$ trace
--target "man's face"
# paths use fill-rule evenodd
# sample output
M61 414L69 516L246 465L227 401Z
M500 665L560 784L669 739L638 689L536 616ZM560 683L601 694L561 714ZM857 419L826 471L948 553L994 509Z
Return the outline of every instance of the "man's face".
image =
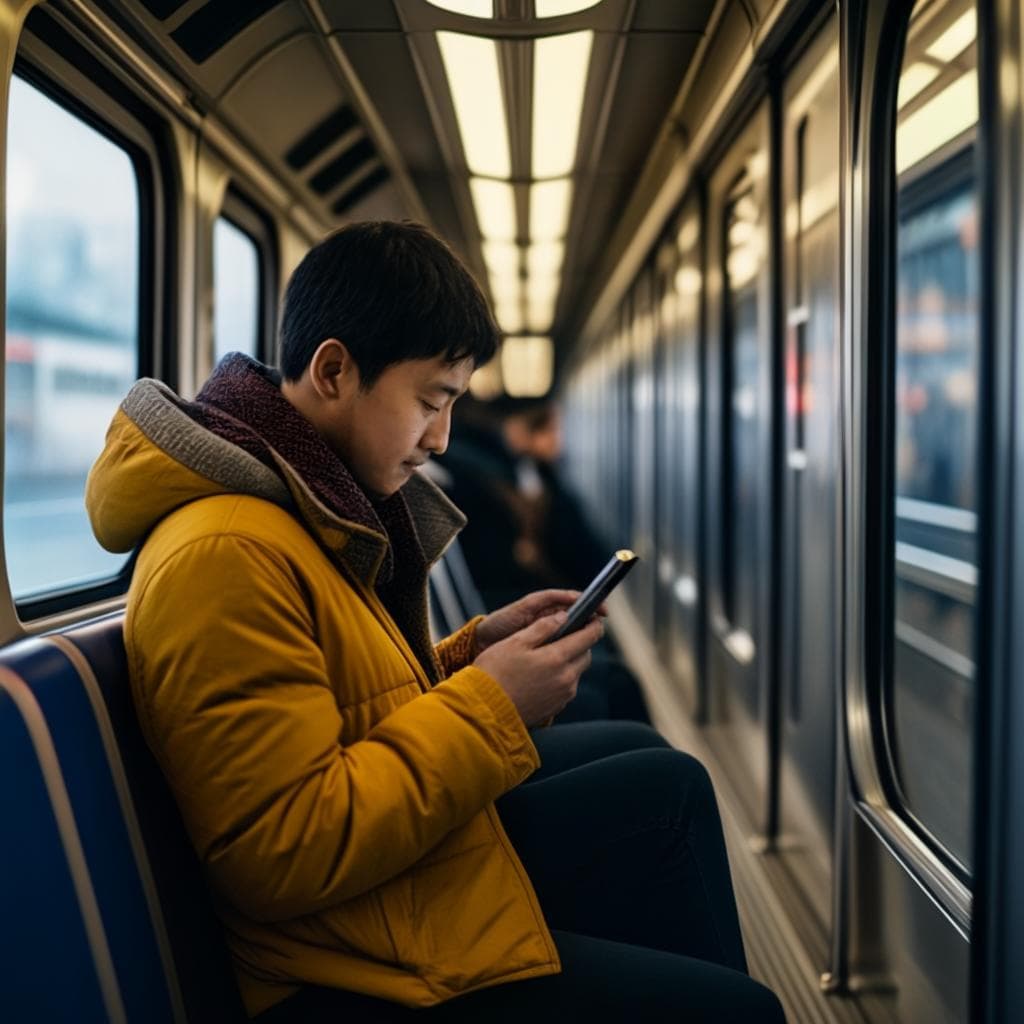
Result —
M356 373L350 373L328 418L320 424L328 442L341 457L357 481L368 494L377 497L389 496L406 483L418 465L422 464L434 453L444 453L448 443L452 404L466 389L475 364L469 358L453 364L436 358L404 361L386 368L369 391L359 390Z

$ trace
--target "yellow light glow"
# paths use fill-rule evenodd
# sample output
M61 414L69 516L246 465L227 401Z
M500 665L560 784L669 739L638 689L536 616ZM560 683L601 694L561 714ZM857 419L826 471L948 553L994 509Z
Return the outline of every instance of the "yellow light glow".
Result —
M483 254L485 263L492 274L517 274L519 270L522 251L520 247L511 242L489 241L483 241Z
M918 94L937 77L939 71L938 67L920 62L916 62L908 67L900 77L898 91L898 107L901 108Z
M510 174L510 160L505 111L499 75L496 44L493 40L451 32L437 32L437 38L450 88L467 164L472 173L507 179Z
M455 13L484 18L493 18L493 0L427 0L430 4L441 9Z
M546 241L530 245L526 253L526 261L527 271L530 278L540 278L546 275L559 275L564 257L564 243L557 241Z
M569 179L541 182L530 187L529 237L536 242L560 239L564 237L567 230L572 194L572 185Z
M504 333L516 333L523 330L524 322L521 305L517 302L514 303L500 303L495 306L495 318Z
M926 49L927 54L935 59L944 63L949 63L962 53L974 40L977 34L977 16L973 6L959 18Z
M555 178L570 173L574 164L580 125L580 119L594 32L587 31L536 39L534 46L534 67L532 165L533 176L537 178Z
M516 219L513 187L507 183L475 178L470 181L471 195L482 235L489 241L512 241L516 234Z
M912 114L896 130L896 169L899 174L911 167L976 123L978 119L978 88L976 71L970 71L963 75Z
M536 397L545 395L550 389L553 377L553 346L550 337L523 337L506 337L501 350L501 367L505 390L512 397Z
M535 16L540 19L575 13L585 10L598 4L602 0L535 0Z
M489 278L490 289L495 302L499 305L513 305L518 306L522 298L522 284L517 274L491 274Z
M469 384L470 393L480 401L490 401L502 394L504 387L502 379L500 356L495 358L475 370L470 379Z
M679 295L689 297L699 295L702 287L702 275L695 267L683 266L677 272L675 276L675 288Z
M555 304L554 298L539 298L530 297L528 301L526 322L530 330L539 333L550 331L553 321Z

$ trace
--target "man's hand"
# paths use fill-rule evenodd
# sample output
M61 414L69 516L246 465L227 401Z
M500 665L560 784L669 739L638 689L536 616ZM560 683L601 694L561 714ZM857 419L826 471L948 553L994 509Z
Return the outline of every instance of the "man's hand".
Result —
M473 662L494 678L505 691L516 707L525 724L530 727L543 723L561 711L575 696L580 675L590 664L591 656L590 649L603 633L603 625L597 617L581 629L551 644L544 643L566 619L563 611L537 619L528 626L493 644ZM572 592L542 592L569 594L571 604Z
M478 624L475 634L478 655L492 645L533 624L538 619L568 608L579 595L579 591L549 589L532 593L490 614ZM603 605L597 613L606 614Z

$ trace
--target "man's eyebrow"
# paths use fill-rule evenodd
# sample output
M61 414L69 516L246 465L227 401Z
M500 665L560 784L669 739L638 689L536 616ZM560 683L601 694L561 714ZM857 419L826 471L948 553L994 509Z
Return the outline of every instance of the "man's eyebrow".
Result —
M444 392L445 394L454 399L461 397L465 392L462 390L440 382L438 382L431 385L431 390Z

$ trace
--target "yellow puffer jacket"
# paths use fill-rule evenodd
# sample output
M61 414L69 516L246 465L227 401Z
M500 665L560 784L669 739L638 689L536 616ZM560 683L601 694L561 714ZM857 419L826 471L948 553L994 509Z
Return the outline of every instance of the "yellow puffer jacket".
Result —
M247 1008L253 1016L306 983L347 988L411 1005L429 1005L473 989L559 971L558 958L531 884L500 823L492 802L535 770L538 757L519 714L495 680L471 664L473 622L435 650L449 678L434 687L371 586L386 538L338 518L318 502L295 472L281 465L287 483L256 459L190 421L172 392L155 381L138 383L115 416L87 487L87 504L97 537L111 550L126 551L144 540L129 593L125 632L134 698L144 733L173 790L218 902ZM434 486L417 475L404 489L427 559L436 559L464 520Z

